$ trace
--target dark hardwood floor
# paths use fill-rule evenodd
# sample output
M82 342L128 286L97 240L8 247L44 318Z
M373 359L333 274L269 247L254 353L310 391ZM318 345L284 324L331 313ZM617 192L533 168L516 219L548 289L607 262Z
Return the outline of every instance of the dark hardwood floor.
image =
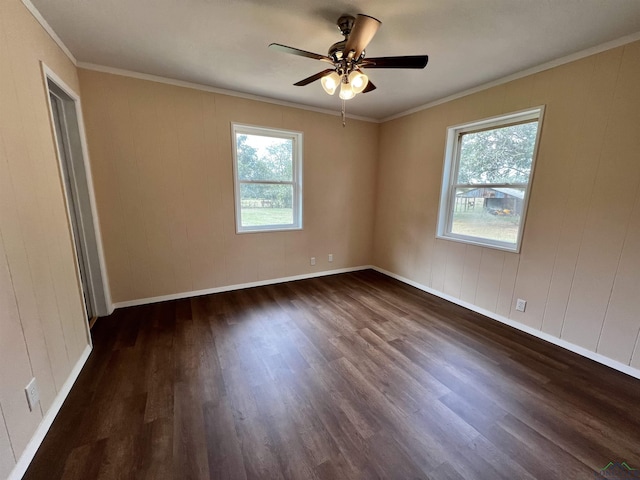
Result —
M98 322L94 330L94 350L24 479L374 479L593 479L608 462L626 462L631 467L640 468L640 381L583 358L372 271L365 271L120 310Z

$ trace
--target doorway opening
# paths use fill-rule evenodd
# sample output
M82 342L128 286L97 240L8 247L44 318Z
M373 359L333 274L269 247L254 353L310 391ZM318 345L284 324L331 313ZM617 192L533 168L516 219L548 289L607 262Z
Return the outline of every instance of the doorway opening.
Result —
M105 268L97 223L97 215L93 198L93 190L83 133L79 96L43 65L52 124L58 153L60 173L66 201L67 211L74 247L87 322L91 325L97 317L109 315L112 309L108 291Z

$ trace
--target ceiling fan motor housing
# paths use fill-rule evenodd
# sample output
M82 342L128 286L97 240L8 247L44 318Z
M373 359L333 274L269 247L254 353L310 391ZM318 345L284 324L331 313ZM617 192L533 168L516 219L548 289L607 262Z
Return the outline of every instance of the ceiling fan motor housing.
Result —
M338 27L342 34L345 38L350 34L352 29L355 22L355 17L350 15L342 15L337 22Z
M345 56L345 48L346 44L355 22L355 17L351 15L342 15L337 21L337 26L344 38L343 40L335 43L328 49L328 55L335 63L339 63Z
M346 45L346 39L335 43L329 48L328 52L328 56L335 62L339 62L343 58L344 54L344 49Z
M377 89L360 70L372 68L412 68L422 69L427 65L428 55L419 55L396 57L384 57L365 59L365 49L373 38L382 22L374 17L360 13L356 17L349 15L342 15L337 21L337 25L343 36L343 40L335 43L329 48L327 56L275 43L269 45L270 48L295 55L322 61L331 64L330 68L295 83L294 86L304 86L321 79L323 87L328 94L332 95L339 84L342 100L351 98L358 93L366 93ZM345 92L352 94L347 98Z

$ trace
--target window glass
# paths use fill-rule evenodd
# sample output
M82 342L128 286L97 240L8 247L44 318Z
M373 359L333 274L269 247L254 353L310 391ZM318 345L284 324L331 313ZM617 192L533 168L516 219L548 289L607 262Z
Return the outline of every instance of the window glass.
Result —
M529 189L533 170L542 108L480 121L448 129L442 192L438 224L438 236L464 242L489 246L518 252L523 228Z
M513 183L526 184L529 180L538 125L538 121L474 132L461 134L460 156L457 183L469 183L473 184L486 183Z
M293 186L287 185L241 184L241 215L242 227L246 227L272 225L293 225L294 221L293 206Z
M238 164L238 176L240 180L261 180L284 181L293 181L293 141L294 140L236 133Z
M235 199L236 207L236 229L238 233L258 231L302 229L302 193L301 176L302 162L302 133L233 124L234 148Z

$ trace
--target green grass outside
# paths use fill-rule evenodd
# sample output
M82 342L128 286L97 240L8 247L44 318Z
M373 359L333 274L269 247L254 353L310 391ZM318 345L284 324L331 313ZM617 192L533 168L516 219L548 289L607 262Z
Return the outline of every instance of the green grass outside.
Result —
M453 233L515 243L517 239L519 220L520 216L494 216L480 209L464 212L455 212L453 222ZM293 224L293 209L289 208L242 208L242 226L287 225Z
M251 226L278 225L291 225L293 222L293 208L241 208L242 221L242 225L246 227Z
M452 233L472 236L513 243L516 243L518 233L520 216L500 216L492 215L480 209L463 212L459 211L454 213L452 228Z

